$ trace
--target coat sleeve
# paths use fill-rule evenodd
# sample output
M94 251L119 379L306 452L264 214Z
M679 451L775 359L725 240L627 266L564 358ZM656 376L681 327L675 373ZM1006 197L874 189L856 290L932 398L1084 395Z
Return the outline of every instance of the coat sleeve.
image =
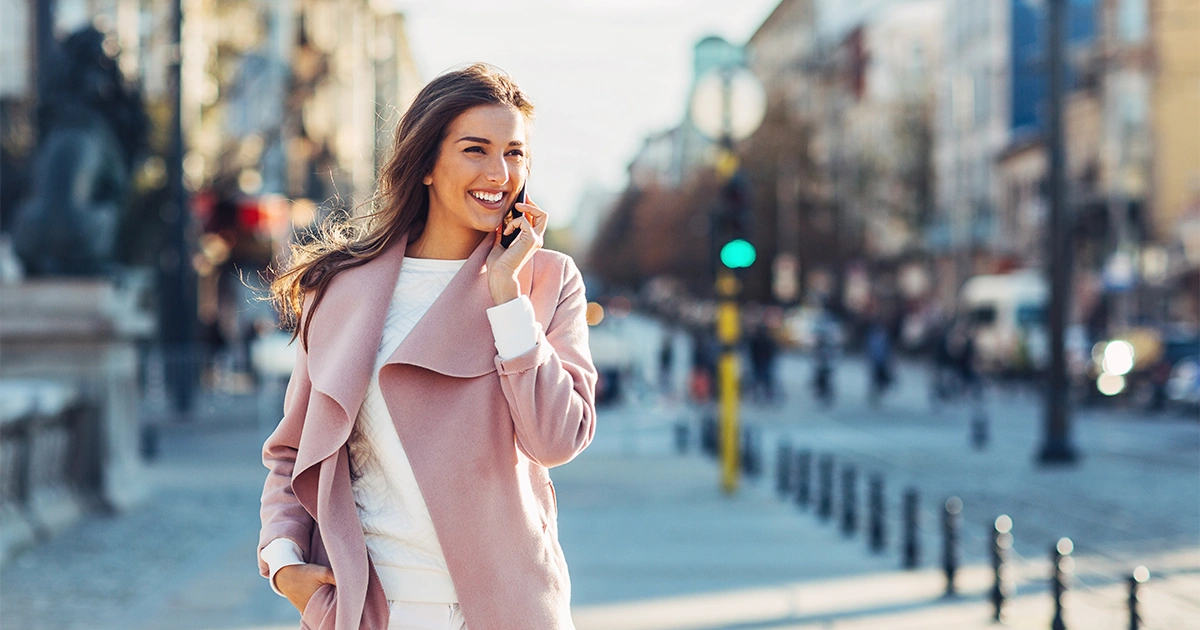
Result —
M258 561L260 572L266 578L269 574L269 567L262 557L262 549L276 538L286 538L296 543L301 550L303 558L308 558L314 520L295 495L291 483L302 429L311 391L311 383L308 373L307 353L298 339L298 345L296 362L285 394L283 419L264 443L262 457L268 471L261 499L261 527L258 545Z
M581 274L568 257L564 265L557 304L546 330L539 332L536 346L522 355L505 360L496 359L502 389L511 411L517 447L532 460L546 467L558 466L571 460L589 444L595 433L595 388L597 376L588 345L585 290Z

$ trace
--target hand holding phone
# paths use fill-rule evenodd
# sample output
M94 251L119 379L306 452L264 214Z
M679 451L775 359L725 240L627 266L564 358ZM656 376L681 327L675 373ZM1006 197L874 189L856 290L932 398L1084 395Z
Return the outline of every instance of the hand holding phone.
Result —
M510 220L514 220L518 219L522 216L522 212L515 206L519 203L526 203L526 196L525 185L517 194L513 205L509 211ZM501 234L501 246L507 249L515 240L521 232L520 228L515 228L510 234Z

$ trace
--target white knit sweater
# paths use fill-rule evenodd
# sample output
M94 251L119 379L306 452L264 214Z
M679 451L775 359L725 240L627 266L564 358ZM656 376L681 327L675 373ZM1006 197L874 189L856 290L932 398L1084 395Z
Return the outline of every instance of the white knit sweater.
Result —
M371 380L348 443L352 478L352 488L369 553L388 600L416 602L453 603L458 601L429 513L377 383L379 370L459 271L465 260L404 259L385 322ZM507 359L522 354L536 346L538 328L529 299L525 296L487 310L500 357ZM261 555L268 564L273 589L275 573L284 566L303 563L299 548L290 540L278 538L265 547Z

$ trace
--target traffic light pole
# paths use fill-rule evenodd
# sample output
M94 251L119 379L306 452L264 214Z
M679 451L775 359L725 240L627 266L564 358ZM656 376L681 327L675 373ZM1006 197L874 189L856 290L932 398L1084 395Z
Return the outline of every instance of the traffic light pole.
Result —
M722 471L722 490L731 496L738 488L740 464L739 459L739 379L737 371L736 350L740 335L738 296L741 287L732 270L718 266L716 284L719 301L716 322L716 333L722 349L718 360L719 418Z

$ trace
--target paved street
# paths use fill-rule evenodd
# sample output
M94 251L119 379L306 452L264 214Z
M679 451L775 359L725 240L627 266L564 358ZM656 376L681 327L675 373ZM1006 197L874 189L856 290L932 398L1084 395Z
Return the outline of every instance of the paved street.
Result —
M1150 568L1152 597L1142 607L1158 628L1190 628L1200 614L1200 423L1178 416L1090 410L1078 414L1074 434L1083 458L1076 467L1046 470L1034 464L1040 418L1037 398L1020 391L990 391L986 403L992 426L992 444L982 453L968 448L968 407L953 404L931 413L920 366L903 365L897 387L876 411L866 403L864 366L850 359L841 365L838 402L831 410L820 410L807 394L808 365L802 357L786 357L780 368L788 400L775 406L746 403L743 419L759 431L767 466L761 479L744 483L736 497L718 491L716 465L693 446L685 456L674 453L672 427L679 420L695 425L701 411L635 386L625 403L603 409L596 443L578 460L553 472L558 490L561 540L572 570L576 621L581 629L988 628L986 525L1003 512L1013 518L1020 579L1011 627L1048 628L1047 552L1058 536L1070 536L1075 541L1077 573L1068 628L1123 628L1124 576L1139 563ZM160 459L149 469L159 491L148 503L116 517L95 517L19 558L0 572L0 628L16 630L61 628L270 630L294 627L298 615L257 576L254 563L258 495L263 474L257 451L268 429L256 420L261 403L221 409L189 426L163 428ZM861 533L850 537L775 496L772 477L776 443L782 439L861 467L859 499L865 501L865 474L884 473L889 516L887 552L870 555ZM958 599L943 600L936 509L951 494L964 500L963 562ZM923 569L901 572L896 541L900 492L911 485L922 493Z

